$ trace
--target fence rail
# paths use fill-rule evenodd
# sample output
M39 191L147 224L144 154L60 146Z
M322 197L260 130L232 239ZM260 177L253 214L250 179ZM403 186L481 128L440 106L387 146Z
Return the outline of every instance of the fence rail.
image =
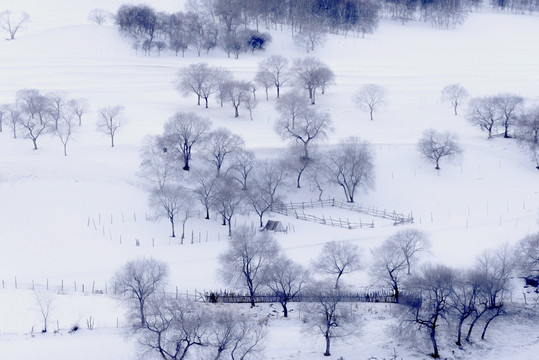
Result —
M276 212L286 216L296 216L296 218L309 221L315 221L324 224L329 224L323 221L317 221L320 219L313 215L308 215L304 214L304 209L309 209L329 207L335 207L368 215L375 217L387 219L393 221L395 226L396 225L414 222L412 212L407 215L393 211L381 210L374 207L365 207L359 204L349 203L342 200L337 202L335 199L327 199L305 202L293 202L277 204L272 208L272 212ZM303 218L299 217L298 209L301 211ZM361 221L356 227L363 227ZM330 221L329 225L335 226ZM343 227L353 228L355 227L342 226ZM372 222L372 227L374 227L374 222Z
M338 297L339 301L344 302L358 302L395 303L395 297L391 292L383 291L374 291L370 292L341 292L334 294L323 295L317 294L298 294L291 299L287 300L290 302L316 302L326 298L328 299ZM218 292L205 292L202 297L205 302L212 303L250 303L250 295L246 294L239 294L232 292L220 291ZM254 296L255 303L278 303L281 299L278 295L270 293L259 293Z

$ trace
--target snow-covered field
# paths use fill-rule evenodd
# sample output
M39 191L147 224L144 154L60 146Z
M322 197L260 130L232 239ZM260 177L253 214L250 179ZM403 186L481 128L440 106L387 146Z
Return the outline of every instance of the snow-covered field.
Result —
M13 139L6 125L0 139L0 359L137 359L137 346L123 332L123 307L105 294L91 294L91 289L105 290L114 271L127 260L146 255L165 260L171 268L170 287L184 293L224 287L216 277L217 258L226 246L226 230L217 220L189 219L184 246L169 238L167 221L152 221L146 195L136 175L142 138L149 134L159 134L165 121L177 111L193 111L212 120L214 127L225 126L245 139L246 146L262 158L280 152L285 145L273 130L275 98L260 102L251 121L246 113L234 120L232 107L219 108L213 98L208 109L197 107L195 96L182 97L172 85L179 67L202 61L230 69L238 79L252 79L262 58L278 53L291 59L307 55L296 49L288 31L273 31L273 42L264 53L242 54L239 60L228 59L220 49L200 58L190 51L182 58L167 54L148 56L137 54L113 26L97 26L86 19L89 10L100 7L115 12L122 0L0 0L0 10L27 11L32 20L14 41L0 41L0 104L13 103L18 89L35 88L42 92L65 91L70 98L87 98L91 108L68 146L68 157L63 157L61 141L49 135L39 138L39 150L33 151L30 139ZM423 23L402 24L383 19L375 33L364 38L333 36L313 53L336 73L336 83L317 99L317 108L331 113L335 127L324 147L353 134L373 143L376 154L376 190L359 194L357 201L366 206L413 214L416 228L429 232L432 243L430 261L457 267L469 267L480 252L538 231L539 181L533 162L512 141L497 137L487 142L485 133L471 126L462 115L454 116L450 104L440 104L440 90L445 84L460 82L474 97L514 91L532 102L539 101L539 52L534 44L539 30L538 17L486 12L471 14L465 24L452 31L434 29ZM291 227L291 232L276 235L286 254L306 266L326 241L350 241L363 248L367 266L369 251L397 229L392 225L381 222L373 228L350 230L314 224L275 214L270 216ZM488 339L460 350L444 341L440 353L450 359L536 359L539 352L539 325L507 318L494 321ZM334 346L333 356L348 359L389 359L395 348L400 359L425 358L428 347L399 340L387 330L392 322L389 305L364 304L365 322L361 337L348 343ZM322 345L301 333L298 318L272 320L266 354L268 359L322 359ZM439 173L420 158L415 145L426 128L455 131L465 152L455 163L442 163ZM98 108L108 105L124 105L129 124L118 133L115 148L110 148L108 138L95 131ZM377 83L388 89L388 104L370 121L367 114L358 110L352 99L353 92L365 83ZM56 297L48 326L61 331L38 334L41 324L32 285ZM288 201L307 201L318 198L316 192L289 189ZM359 288L372 285L365 271L349 277L346 282ZM156 10L180 11L181 1L152 1ZM318 216L346 217L339 210L323 208L312 213ZM249 223L257 219L244 214L233 221L237 224ZM86 320L91 316L96 319L96 330L86 330ZM328 195L343 200L341 189L333 188ZM521 289L515 288L513 298L521 300ZM248 311L270 312L266 305ZM348 213L349 221L359 221L358 214ZM67 333L76 322L82 330ZM56 293L63 282L64 293Z

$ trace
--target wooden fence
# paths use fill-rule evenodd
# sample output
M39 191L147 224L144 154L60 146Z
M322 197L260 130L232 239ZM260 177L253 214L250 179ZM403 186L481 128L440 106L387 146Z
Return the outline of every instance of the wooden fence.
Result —
M276 204L272 207L272 211L288 216L296 216L296 218L309 221L315 221L324 224L336 226L332 221L328 223L315 216L304 214L304 210L308 209L330 207L335 207L368 215L375 217L391 220L397 225L407 223L413 223L413 216L411 212L407 215L393 211L381 210L374 207L365 207L359 204L349 203L342 200L337 202L335 199L328 199L305 202L294 202ZM365 226L370 223L363 223L359 222L356 227L344 226L338 225L342 227L355 228ZM371 227L374 227L374 221Z
M316 294L302 293L298 294L288 301L290 302L317 302L324 298L337 297L342 302L356 302L395 303L395 298L393 293L385 291L373 291L369 292L340 292L333 294L324 295ZM250 296L247 294L240 294L232 292L222 291L217 292L205 292L202 298L205 302L214 303L250 303ZM278 295L271 293L257 293L254 298L256 303L278 303L280 299Z

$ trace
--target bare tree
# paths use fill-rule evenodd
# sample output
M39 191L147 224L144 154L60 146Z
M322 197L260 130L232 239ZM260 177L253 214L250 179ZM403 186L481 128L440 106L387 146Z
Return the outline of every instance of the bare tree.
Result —
M207 333L210 326L210 317L203 311L197 308L195 302L187 299L175 299L163 295L149 297L146 309L147 314L144 322L139 326L134 324L135 329L139 335L139 342L142 347L147 353L151 353L165 360L183 360L188 358L194 348L201 348L208 345Z
M217 94L219 98L220 102L220 106L223 107L224 101L226 98L226 84L233 80L233 76L231 72L227 69L218 67L219 68L214 68L213 73L214 78L217 85Z
M283 85L287 82L289 78L288 73L288 60L282 56L278 55L273 55L260 62L258 67L258 71L256 75L256 79L265 87L266 91L266 99L268 98L267 91L270 86L273 84L276 88L277 99L280 97L280 91Z
M140 326L146 326L146 307L145 309L146 302L152 295L157 294L163 289L168 277L168 267L166 263L152 258L139 258L134 260L130 260L119 269L115 274L112 281L115 287L115 291L129 300L133 302L132 310L137 316Z
M501 116L501 123L504 128L504 138L510 138L508 131L510 126L516 122L517 117L520 105L522 104L524 100L523 97L513 94L507 93L503 93L495 96L496 105Z
M216 168L218 176L219 175L227 155L239 150L244 144L243 140L240 136L233 134L226 128L219 128L210 132L205 143L205 156L209 163L213 164Z
M271 209L273 205L277 202L279 198L278 189L283 186L287 176L286 171L279 160L270 160L266 159L257 163L254 171L253 180L253 186L248 189L248 200L253 210L259 217L259 224L262 229L263 226L263 217L265 213Z
M420 230L414 229L404 229L395 233L388 238L388 241L401 251L406 261L407 270L407 274L411 276L411 265L418 257L419 253L428 251L430 248L430 241L426 233Z
M230 310L216 310L211 315L211 325L209 329L208 340L209 348L213 351L211 355L213 360L218 360L227 355L232 359L254 359L260 354L264 346L263 341L267 334L262 324L248 318L247 315L239 314Z
M212 199L214 187L216 183L217 178L217 174L213 171L205 170L198 171L195 175L197 186L194 187L193 191L196 197L201 203L204 207L206 211L206 215L205 219L210 219L209 211L211 207L212 203Z
M0 27L9 33L9 40L15 39L16 33L24 27L26 23L30 20L30 16L25 12L21 13L19 17L15 19L12 16L12 11L7 10L0 13Z
M275 131L284 139L301 145L303 149L302 155L305 159L309 159L309 145L326 138L331 129L331 117L329 113L319 113L313 110L308 109L299 113L295 120L295 124L293 124L293 118L289 117L283 117L279 118L274 127Z
M305 99L301 96L295 92L291 92L286 94L281 97L276 107L281 119L286 119L286 122L289 123L291 128L295 128L296 118L298 118L308 110L307 105Z
M456 345L461 346L462 344L462 329L465 321L473 316L477 311L478 296L484 283L482 276L473 270L466 271L461 271L456 273L453 290L449 297L449 302L451 309L457 321L457 338Z
M386 99L386 90L382 86L375 84L366 84L359 89L354 95L354 99L360 108L365 109L370 112L370 120L373 120L373 113L379 106L383 105Z
M440 133L433 129L427 129L423 134L418 143L418 149L421 155L427 160L435 162L435 169L440 170L439 163L442 158L446 158L451 161L463 152L458 144L456 135L449 132Z
M17 131L19 127L20 126L22 113L19 107L15 105L10 105L7 110L8 112L9 121L8 125L12 130L13 138L16 139L17 137Z
M165 124L164 129L165 134L164 139L165 143L175 152L182 157L184 165L182 170L190 171L189 161L191 160L193 146L203 142L211 126L210 120L201 117L191 112L188 113L178 112L171 117Z
M223 225L228 225L228 235L232 237L232 217L242 210L245 198L245 194L244 193L236 182L228 176L224 175L225 176L219 176L216 180L215 187L212 191L212 195L210 201L212 206L222 217L223 221Z
M256 107L257 107L258 103L258 101L253 97L249 97L249 96L245 98L243 104L246 110L247 109L249 113L250 120L253 120L253 112Z
M441 98L442 102L449 102L453 107L454 115L458 115L457 110L459 105L461 105L464 100L468 98L469 94L465 88L461 85L457 83L458 84L450 84L445 86L441 91Z
M520 274L521 275L526 277L531 276L535 273L536 277L539 277L539 233L534 233L536 234L527 235L516 244L515 250L516 266Z
M399 303L400 299L400 292L402 281L402 276L406 270L406 260L401 250L395 247L393 243L388 240L386 240L378 247L371 250L372 264L370 270L371 276L378 282L392 287L396 303Z
M482 300L479 301L479 306L483 306L476 311L476 315L469 328L466 340L469 340L474 326L480 318L484 318L484 324L481 339L484 340L487 329L493 320L504 313L506 298L510 289L509 281L515 269L513 254L508 246L505 244L496 249L488 249L480 254L477 259L475 269L484 280L479 296Z
M67 145L72 135L75 130L75 114L68 112L64 112L61 116L56 126L56 134L62 143L64 152L64 156L67 156Z
M234 152L233 157L233 163L228 170L228 174L234 179L240 183L242 190L248 190L248 183L247 183L249 176L253 170L255 165L255 156L253 152L248 150L240 149Z
M48 98L49 109L48 111L52 117L54 122L54 130L57 130L58 126L58 122L63 115L66 110L66 97L65 93L61 92L54 92L46 95L47 100Z
M208 97L217 90L217 84L213 75L213 69L204 63L200 63L196 64L192 64L178 72L177 89L186 95L192 92L196 94L198 99L197 105L200 105L201 98L205 98L205 105L208 109Z
M333 72L323 63L319 59L312 57L308 57L301 59L295 59L291 71L294 75L295 81L298 86L302 87L308 91L309 97L313 106L315 103L317 89L324 87L331 82L334 77Z
M71 112L72 112L77 115L78 119L78 125L81 126L82 124L82 116L87 113L88 109L88 104L87 100L83 98L78 98L80 99L72 99L67 102L67 105Z
M164 216L170 221L171 227L171 237L175 237L175 224L178 217L185 218L183 225L185 225L185 221L190 217L191 212L190 208L192 205L188 196L188 190L179 184L171 183L165 183L163 187L153 189L150 194L150 207L155 210L157 218ZM182 234L182 242L183 240L183 232Z
M98 8L95 8L90 11L88 15L88 20L93 22L97 24L98 25L103 25L109 21L110 20L114 18L113 14L107 10Z
M220 269L219 274L229 285L236 286L247 289L249 293L251 306L255 307L255 295L258 289L264 285L268 269L271 264L276 258L280 251L279 245L269 232L258 232L247 227L243 226L239 226L230 240L228 249L224 253L219 256Z
M473 125L478 126L482 130L486 130L488 134L488 139L491 139L493 131L499 123L500 119L499 110L497 106L495 97L490 96L490 97L475 98L471 99L469 108L468 121Z
M309 333L318 334L322 335L325 340L325 347L324 356L330 356L331 345L332 341L343 340L349 337L358 335L360 327L360 317L354 310L352 304L343 302L342 294L334 289L323 284L316 284L311 291L307 291L313 298L313 303L302 303L302 314L303 330Z
M42 317L43 322L43 326L42 333L46 333L48 330L48 321L51 310L52 311L55 298L53 293L43 293L34 291L35 300L39 308L40 313Z
M109 106L99 109L99 117L97 123L97 130L111 137L111 147L114 147L114 142L115 136L118 130L126 124L126 120L123 115L124 106Z
M233 106L234 110L234 117L239 117L239 109L240 105L248 100L250 96L250 86L248 82L244 81L230 81L223 85L223 89L226 99L228 99Z
M356 245L346 242L340 242L332 241L325 244L317 258L312 262L312 268L317 272L327 275L336 277L334 285L335 289L339 289L339 282L342 276L342 275L357 271L363 268L363 264L361 260L361 251Z
M163 146L164 140L159 136L152 135L146 137L140 152L141 163L137 175L145 181L145 187L151 191L155 188L158 189L162 189L167 185L179 181L180 179L176 166L176 158Z
M354 202L356 190L360 188L368 190L374 187L374 176L373 151L370 144L355 137L351 137L344 140L334 149L329 151L326 161L326 167L330 181L342 187L348 202Z
M408 285L409 293L404 299L404 321L410 323L413 328L417 326L427 332L433 347L432 358L440 358L436 335L442 321L447 320L449 315L449 298L453 290L455 275L452 269L442 265L434 265L427 264L410 280Z
M48 115L36 117L31 116L30 114L25 113L18 116L18 125L25 130L26 133L25 136L33 141L34 150L38 150L37 142L38 138L43 134L48 132L49 130L51 119Z
M0 107L0 132L3 132L3 127L4 121L8 116L9 110L9 106L4 104L1 104Z
M519 116L517 124L516 138L521 146L530 154L536 165L536 168L539 169L539 106L535 106Z
M304 287L310 276L309 272L300 265L281 254L271 265L267 273L267 285L276 296L283 309L283 316L288 318L288 302L293 301Z
M299 32L294 36L294 40L297 45L303 47L306 51L308 53L315 50L315 47L320 46L323 44L326 38L325 34L320 27L314 24L307 25Z

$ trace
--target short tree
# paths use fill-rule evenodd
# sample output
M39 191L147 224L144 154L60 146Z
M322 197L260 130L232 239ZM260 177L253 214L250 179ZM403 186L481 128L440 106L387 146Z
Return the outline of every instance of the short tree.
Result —
M428 129L423 134L418 143L418 149L421 155L427 160L435 163L435 169L440 170L439 162L443 158L450 160L454 159L462 153L462 151L457 141L457 136L449 132L441 133L433 129Z
M225 95L225 98L229 100L232 105L234 109L234 117L239 117L239 108L241 104L247 101L250 97L250 84L245 81L230 81L223 85L223 91Z
M285 119L287 123L291 123L290 124L291 129L295 128L296 119L302 116L306 112L308 108L305 99L301 96L295 92L291 92L283 95L280 99L276 106L276 108L280 116L280 119Z
M153 189L150 194L150 207L155 210L156 216L158 218L163 216L167 218L171 225L171 237L175 237L175 227L176 221L180 213L184 210L188 211L192 204L186 202L185 195L189 191L182 186L172 183L167 183L162 187L158 187ZM183 233L182 235L182 242L183 240Z
M370 144L355 137L351 137L344 140L334 149L330 150L326 158L326 170L330 181L342 187L347 201L352 203L355 199L356 190L361 188L367 190L374 187L374 176L373 151Z
M50 129L51 117L47 115L37 117L26 113L23 113L18 118L18 124L21 128L25 130L25 137L31 139L34 147L34 151L38 149L37 142L38 138L43 134L47 133Z
M520 96L514 94L508 93L503 93L495 96L495 101L501 120L501 124L504 128L504 138L509 138L509 127L515 123L518 117L519 108L523 102L524 98Z
M378 247L371 250L372 262L370 270L371 275L376 281L389 286L392 288L396 304L399 303L402 283L402 278L406 270L406 260L402 251L394 246L392 242L387 239Z
M213 191L218 177L216 173L207 169L203 169L198 171L194 174L196 185L193 189L195 196L201 203L204 207L206 214L205 219L210 219L210 215L209 212L212 205L212 201Z
M94 8L96 9L91 10L88 15L88 20L98 25L103 25L109 21L110 20L114 18L114 15L107 10L98 8Z
M233 157L233 162L228 170L228 174L241 185L242 190L248 190L248 180L254 168L255 164L255 156L253 152L248 150L240 149L234 152Z
M313 106L315 103L317 89L324 87L334 79L334 73L323 63L319 59L312 57L308 57L301 59L295 59L291 71L294 76L295 82L297 85L307 90L312 104Z
M488 135L488 139L491 139L493 130L495 130L500 121L500 116L495 97L489 96L491 97L486 97L474 98L470 100L469 111L467 118L471 124L477 126L482 130L486 130Z
M141 162L137 174L144 182L143 186L149 191L153 191L153 189L162 189L171 182L173 183L179 180L179 175L176 169L175 159L169 151L164 151L163 146L163 139L159 136L152 135L145 137L140 153Z
M22 116L22 112L18 106L14 105L11 105L7 107L8 119L9 120L8 125L11 129L12 130L13 138L16 139L17 137L17 131L20 126L21 118Z
M9 108L8 105L2 104L0 106L0 132L3 132L3 126L5 119L7 119L9 113L8 108Z
M449 102L452 106L454 111L454 115L458 114L457 112L458 108L462 103L469 95L466 89L462 85L458 84L450 84L445 86L441 91L441 98L442 102Z
M190 169L189 161L191 160L192 152L194 146L203 143L211 126L210 120L201 117L191 112L188 113L178 112L171 117L164 125L164 141L171 150L180 155L183 161L183 170L189 171Z
M43 327L42 332L45 333L48 331L48 323L50 312L52 311L55 298L53 293L43 293L34 291L35 299L39 309L43 322Z
M304 287L310 276L309 272L300 265L283 255L281 255L275 260L269 268L266 281L267 285L276 296L283 309L283 316L288 318L288 302L294 301L295 297L299 294Z
M268 88L272 85L276 87L277 98L281 97L280 96L280 91L282 87L288 80L288 60L282 56L278 55L273 55L260 62L258 67L258 71L256 75L257 82L261 83L265 87L266 91L266 100L268 97L267 92Z
M168 276L168 267L166 263L152 258L139 258L127 262L116 272L112 280L117 292L132 302L133 315L138 314L135 318L138 318L137 322L142 326L146 326L146 302L151 296L160 292L166 283Z
M379 106L383 105L386 99L386 90L382 86L374 84L366 84L359 89L355 94L354 99L356 103L362 109L369 111L370 115L370 120L373 120L373 113Z
M449 302L449 298L453 290L455 275L452 269L442 265L433 266L427 263L409 282L408 286L409 292L404 299L404 321L411 324L412 328L418 327L426 331L432 344L433 349L432 358L440 358L436 334L443 321L448 319L450 307Z
M239 226L230 240L228 248L224 253L219 256L220 269L219 274L227 284L245 289L249 292L251 307L255 307L255 295L258 289L264 285L269 267L276 258L280 251L279 245L269 232L260 232L250 229L245 226Z
M535 106L535 107L526 111L519 116L517 123L516 138L523 149L529 152L530 156L534 161L538 170L539 168L539 106Z
M315 272L316 272L335 277L335 281L334 285L335 289L339 289L339 282L342 276L342 275L357 271L363 268L363 264L361 260L361 251L356 245L346 242L340 242L332 241L325 244L317 258L313 261L312 266Z
M217 177L214 189L212 189L212 195L210 201L211 205L222 217L223 221L223 225L228 225L228 235L232 237L232 217L242 210L245 199L245 195L244 193L236 182L228 176L224 175Z
M123 115L124 106L109 106L99 109L99 117L97 123L97 130L109 136L111 140L111 147L114 147L114 142L117 131L126 124L126 120Z
M516 266L518 271L521 275L526 277L531 276L535 273L535 276L539 278L539 233L534 233L536 234L527 235L517 243L515 250Z
M303 330L309 333L318 334L323 336L325 340L325 347L324 356L331 356L331 345L332 341L342 340L359 334L360 317L354 310L352 304L343 302L342 294L333 288L320 284L316 284L311 290L305 291L313 298L311 303L302 303L302 314Z
M309 24L303 28L301 32L295 33L294 40L297 45L304 48L306 51L308 53L315 50L315 47L320 46L323 44L326 38L325 34L319 26L313 24Z
M411 265L417 258L421 252L427 252L430 248L430 241L426 233L420 230L414 229L404 229L395 233L388 238L388 241L392 243L395 247L401 251L406 261L407 270L407 274L411 276Z
M72 99L67 102L67 105L70 111L75 114L78 118L78 125L81 126L82 124L82 116L87 113L88 109L88 104L87 100L83 98L78 98L80 99Z
M62 143L64 152L64 156L67 156L67 145L72 135L75 130L75 114L69 112L65 112L58 121L55 132L58 137Z
M233 134L226 128L218 128L209 133L204 145L205 147L205 157L209 163L215 166L218 176L221 172L221 169L228 155L238 151L244 144L243 140L240 136Z
M208 108L208 97L217 90L217 84L213 75L213 69L204 63L190 64L187 68L181 69L178 73L177 89L185 95L193 92L198 98L197 105L200 105L201 98L205 98L205 107Z
M9 40L13 40L19 30L23 28L30 19L30 16L26 13L23 12L19 17L15 18L12 16L13 14L11 11L7 10L0 13L0 27L9 33Z

